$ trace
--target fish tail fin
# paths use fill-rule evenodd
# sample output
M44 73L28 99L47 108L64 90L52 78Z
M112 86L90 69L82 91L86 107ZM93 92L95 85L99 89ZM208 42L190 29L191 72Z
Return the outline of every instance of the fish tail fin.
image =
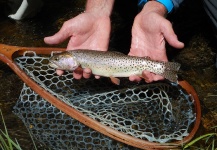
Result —
M177 71L175 72L179 71L181 65L179 63L173 62L167 62L165 63L165 67L166 69L164 70Z
M179 63L171 62L166 62L165 65L165 70L163 74L162 75L167 79L173 82L177 83L178 82L177 79L178 78L177 73L181 65Z

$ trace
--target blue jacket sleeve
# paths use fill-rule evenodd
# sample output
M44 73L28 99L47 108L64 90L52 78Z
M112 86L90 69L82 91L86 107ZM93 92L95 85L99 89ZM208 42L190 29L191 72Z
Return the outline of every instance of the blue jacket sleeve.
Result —
M184 0L172 0L172 1L174 5L174 9L177 9L179 6ZM138 5L139 7L143 7L143 5L149 0L138 0Z

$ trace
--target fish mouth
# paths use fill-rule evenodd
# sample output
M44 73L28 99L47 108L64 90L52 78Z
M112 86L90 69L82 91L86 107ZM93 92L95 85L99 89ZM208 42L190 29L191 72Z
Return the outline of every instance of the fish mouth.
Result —
M60 67L59 66L52 62L51 61L48 65L51 67L56 69Z

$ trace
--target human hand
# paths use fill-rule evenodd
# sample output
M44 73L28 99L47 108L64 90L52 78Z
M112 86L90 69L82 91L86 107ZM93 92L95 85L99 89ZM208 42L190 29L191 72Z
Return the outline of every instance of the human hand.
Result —
M147 56L151 58L153 60L164 61L168 61L166 53L165 42L165 40L172 46L176 48L183 48L184 46L183 42L178 41L177 37L173 30L172 25L166 18L165 20L165 16L167 12L164 6L161 4L157 2L153 1L150 1L146 3L141 12L135 17L134 22L132 29L132 37L131 48L129 54L129 55L143 57ZM163 77L147 71L143 71L142 76L148 84L149 83L155 81L164 79ZM134 75L129 77L129 80L138 82L142 79L138 76Z
M69 38L70 38L67 48L67 50L80 49L101 50L106 51L108 47L111 25L109 16L102 16L95 13L89 12L85 12L65 22L59 32L58 32L54 35L49 37L45 37L44 41L48 44L58 44L64 41ZM78 79L82 78L82 74L84 78L89 78L91 75L91 70L87 68L85 69L77 68L73 73L74 79ZM60 70L56 70L58 75L62 75L64 71ZM96 76L97 79L100 76Z

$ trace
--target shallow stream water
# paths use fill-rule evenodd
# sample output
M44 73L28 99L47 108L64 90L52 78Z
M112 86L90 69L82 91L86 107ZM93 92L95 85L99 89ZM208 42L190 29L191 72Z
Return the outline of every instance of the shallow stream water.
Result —
M188 0L188 2L183 3L182 7L174 14L168 16L173 23L175 31L177 34L180 40L185 42L185 48L181 50L174 49L168 46L168 55L170 59L179 62L182 66L179 76L188 81L197 91L202 107L202 120L200 128L195 136L197 137L206 133L212 132L210 127L217 125L217 71L215 67L216 41L212 34L211 25L202 7L202 4L195 2L197 0ZM6 6L7 0L0 1L0 43L11 45L30 47L34 46L41 47L49 46L43 42L43 38L57 32L65 21L84 11L85 1L71 0L60 2L57 0L44 0L44 6L38 14L33 18L20 21L16 21L12 20L7 17L9 10ZM32 144L29 144L29 135L25 127L19 118L12 113L13 107L18 99L23 83L15 73L4 63L0 62L0 107L3 113L7 127L12 138L17 138L20 144L23 149L32 149ZM112 16L112 29L110 45L110 49L121 50L125 50L125 54L130 47L130 31L134 17L137 12L136 3L132 1L129 1L130 5L123 6L119 0L115 7ZM63 43L57 47L66 47L67 42ZM0 121L0 128L2 128L2 124ZM203 146L202 143L197 146Z

